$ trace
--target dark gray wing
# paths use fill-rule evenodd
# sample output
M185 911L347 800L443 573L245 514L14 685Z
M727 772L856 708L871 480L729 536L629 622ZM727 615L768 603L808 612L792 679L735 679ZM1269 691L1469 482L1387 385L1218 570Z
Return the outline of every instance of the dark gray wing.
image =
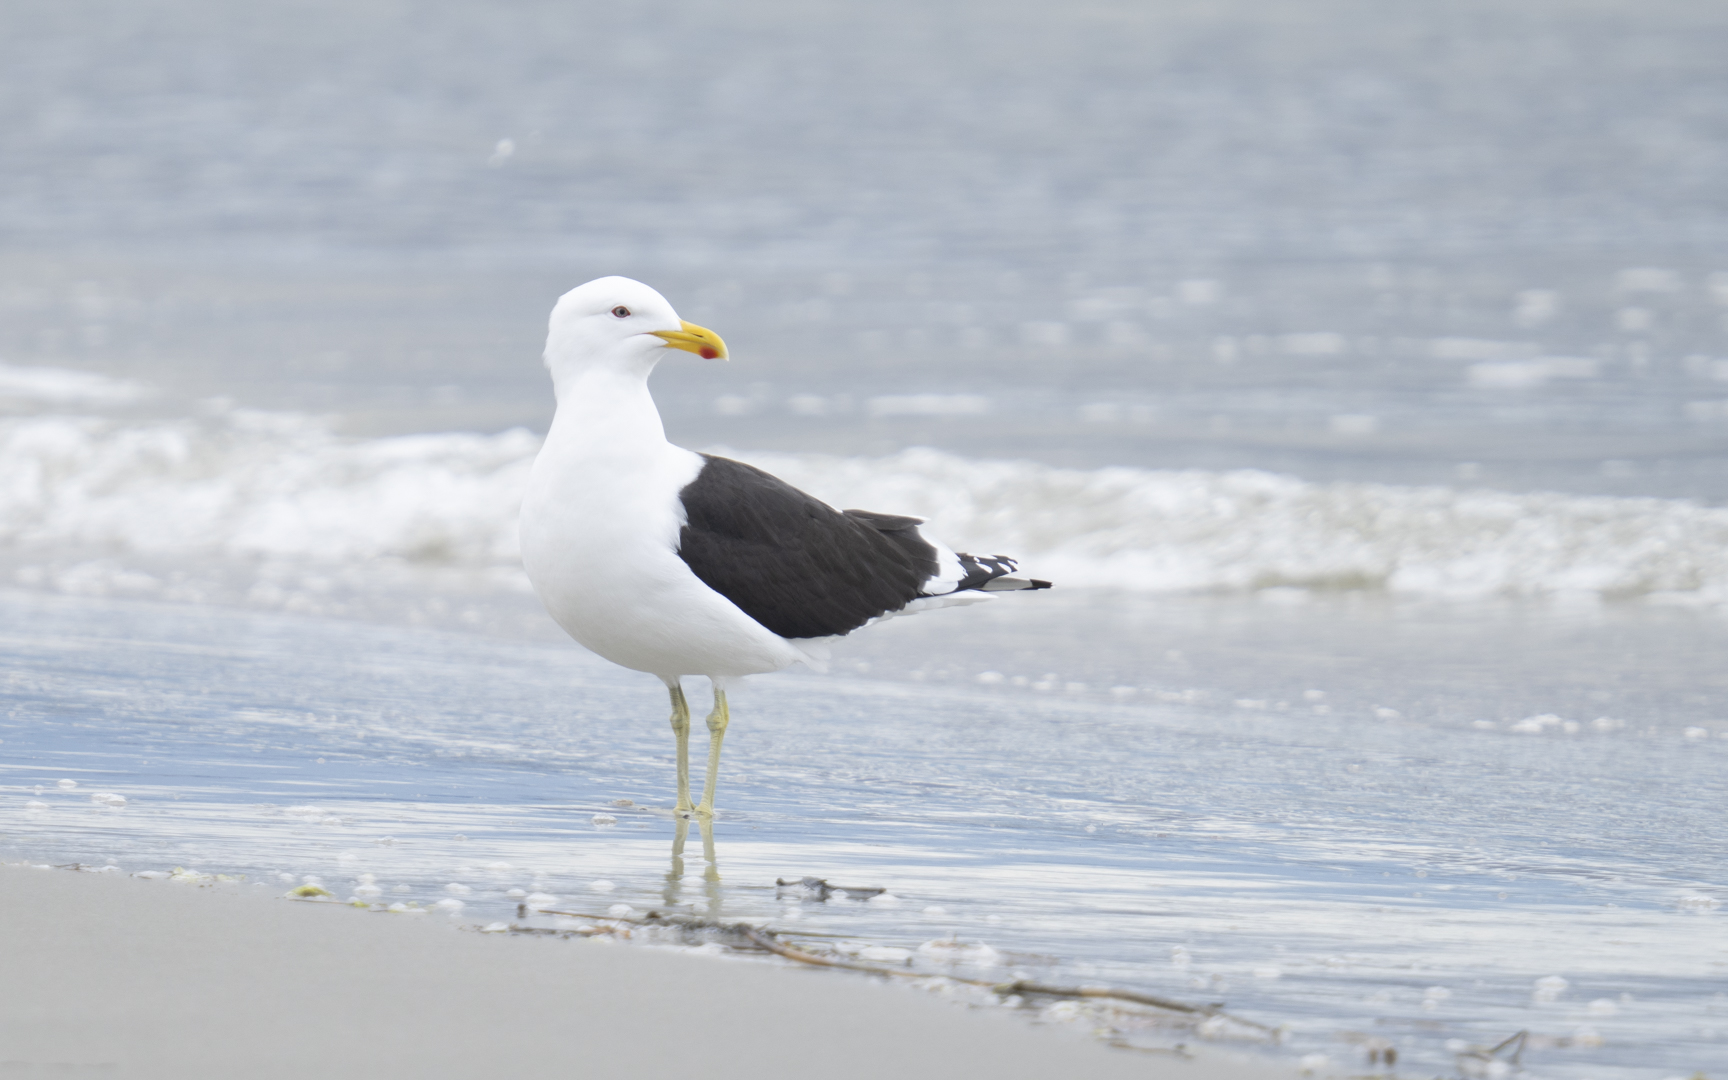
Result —
M937 572L937 551L916 532L921 519L853 510L837 511L766 472L733 460L705 454L703 470L679 493L688 519L680 534L679 555L697 577L772 632L788 638L821 637L846 633L917 598L924 583Z

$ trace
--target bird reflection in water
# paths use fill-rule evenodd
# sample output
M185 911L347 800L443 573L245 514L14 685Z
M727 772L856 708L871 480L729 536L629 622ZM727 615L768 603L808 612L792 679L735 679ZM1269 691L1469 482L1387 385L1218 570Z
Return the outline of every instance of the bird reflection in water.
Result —
M714 840L712 819L704 817L695 819L700 832L705 867L703 873L703 892L706 899L707 915L711 919L720 917L722 902L721 878L718 866ZM670 868L665 879L663 902L669 909L685 902L681 899L685 870L683 854L692 819L679 815L675 820L675 830L671 853Z

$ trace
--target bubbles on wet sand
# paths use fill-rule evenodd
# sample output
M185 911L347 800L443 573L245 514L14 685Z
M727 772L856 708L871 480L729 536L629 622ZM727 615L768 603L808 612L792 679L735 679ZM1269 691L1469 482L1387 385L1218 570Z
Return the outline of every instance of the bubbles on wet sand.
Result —
M984 942L966 942L954 937L926 941L917 948L918 954L941 963L988 967L998 966L1003 962L1002 953Z
M1569 987L1569 981L1563 977L1556 975L1550 975L1535 980L1532 996L1532 1001L1536 1003L1551 1003L1557 1001Z
M1553 729L1559 729L1567 734L1574 734L1580 729L1578 724L1553 714L1540 714L1517 721L1510 726L1508 730L1520 734L1540 734Z
M889 946L874 945L861 948L856 954L859 959L878 963L901 964L909 963L913 955L912 951L904 948Z

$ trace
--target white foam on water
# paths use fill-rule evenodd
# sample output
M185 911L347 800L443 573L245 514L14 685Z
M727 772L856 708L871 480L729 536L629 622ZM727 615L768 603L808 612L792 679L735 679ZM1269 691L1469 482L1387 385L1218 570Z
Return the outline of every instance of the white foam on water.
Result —
M925 516L932 532L957 549L1018 555L1026 572L1067 585L1147 591L1373 589L1418 596L1648 597L1685 604L1728 604L1728 511L1687 501L1311 481L1252 470L1061 469L1029 462L973 460L930 449L911 449L884 458L733 452L835 505ZM144 566L153 560L197 568L216 558L254 575L245 599L268 606L390 568L477 570L504 588L522 588L515 518L538 438L523 429L352 440L300 415L217 409L202 418L143 421L94 416L38 415L0 419L0 551L18 584L74 593L199 598Z
M60 405L113 406L129 404L152 396L152 390L138 383L71 369L0 364L0 406Z
M1069 584L1149 591L1364 588L1447 597L1558 595L1627 596L1657 594L1713 603L1728 601L1728 511L1685 501L1349 483L1319 483L1258 471L1063 469L1023 462L975 461L924 448L877 459L754 453L739 455L838 506L890 509L930 518L930 528L956 549L1016 554L1030 573Z
M341 439L310 417L228 410L207 419L130 423L95 417L39 416L0 421L0 544L28 547L68 544L120 553L292 558L338 563L382 557L469 564L493 564L515 559L515 512L538 439L520 428L495 435L447 434L364 440Z

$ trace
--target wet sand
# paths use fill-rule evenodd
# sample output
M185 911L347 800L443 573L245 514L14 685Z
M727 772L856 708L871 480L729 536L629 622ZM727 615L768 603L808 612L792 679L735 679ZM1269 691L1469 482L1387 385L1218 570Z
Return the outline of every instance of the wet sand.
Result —
M1293 1069L1206 1055L1192 1061L1109 1049L1076 1032L1037 1028L1004 1014L956 1006L861 977L618 945L463 933L444 917L384 917L341 906L287 902L251 885L194 886L11 865L0 867L0 924L5 978L0 980L0 1066L9 1075L105 1075L133 1077L306 1077L313 1068L386 1077L440 1077L486 1073L628 1077L821 1075L826 1078L972 1076L1264 1080L1295 1074Z

